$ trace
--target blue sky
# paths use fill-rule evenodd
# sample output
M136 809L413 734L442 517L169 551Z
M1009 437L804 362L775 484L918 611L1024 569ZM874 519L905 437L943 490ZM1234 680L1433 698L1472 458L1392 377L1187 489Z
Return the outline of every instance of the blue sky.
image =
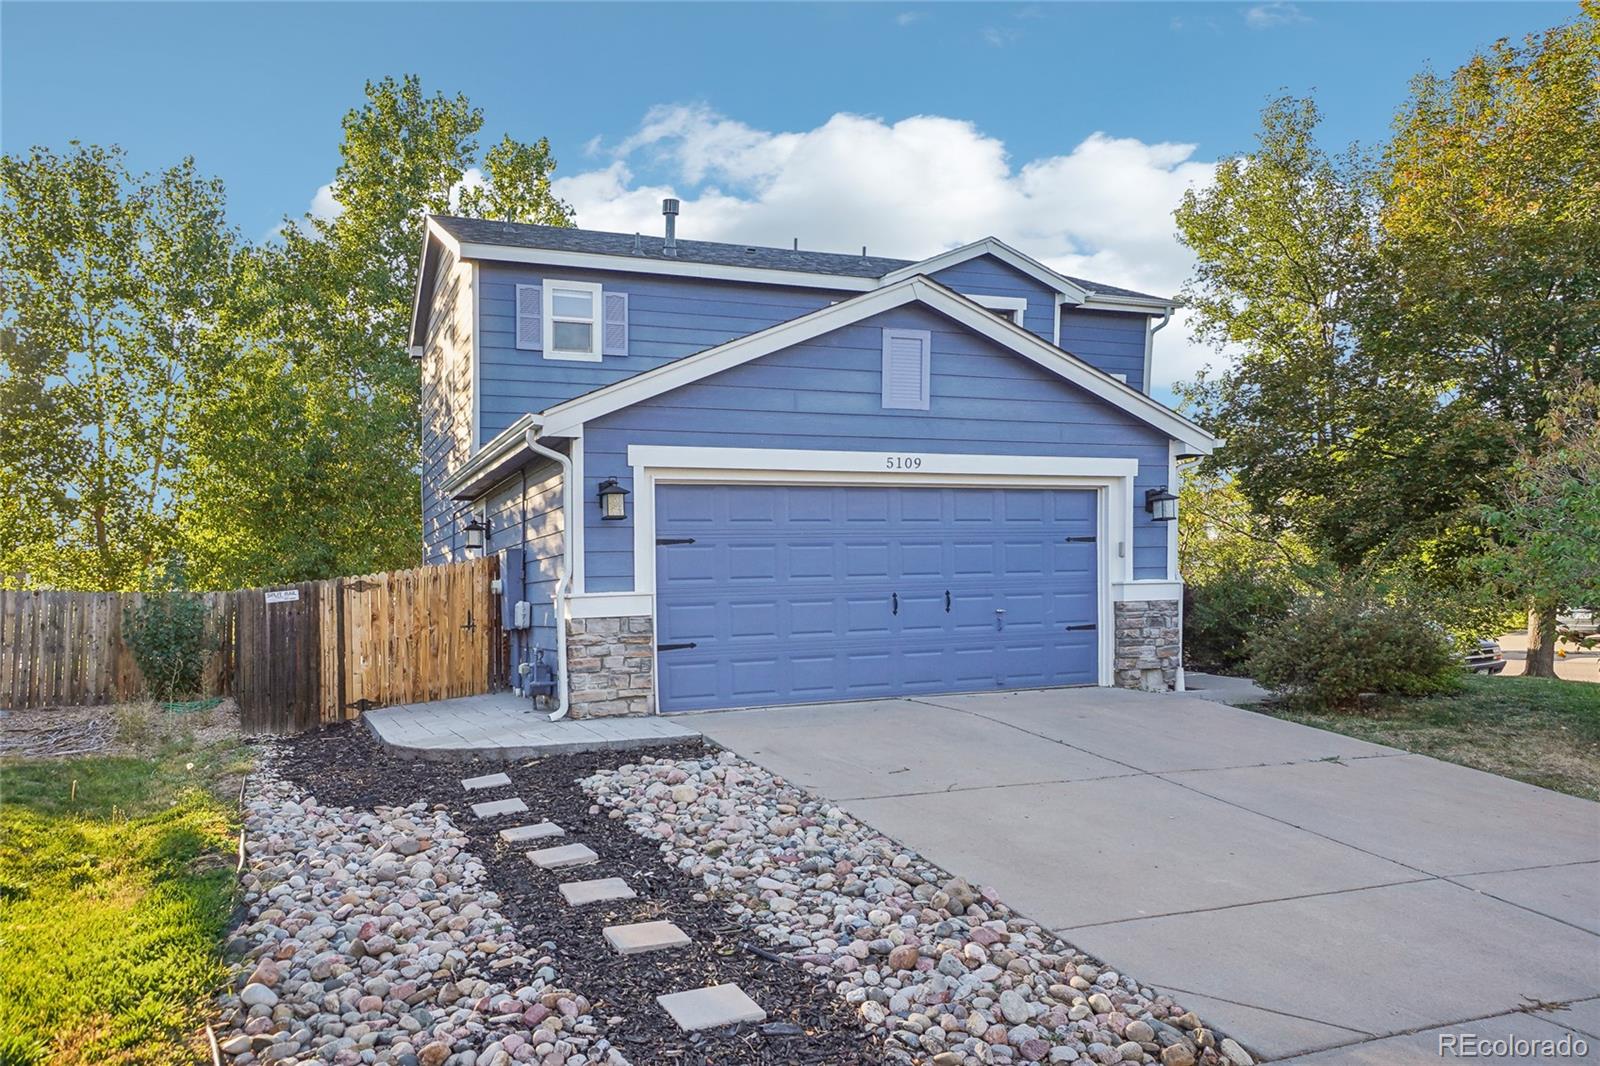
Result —
M1279 90L1317 94L1330 143L1381 138L1411 75L1428 64L1445 71L1497 37L1523 34L1574 17L1575 4L954 4L501 4L3 3L0 7L0 144L9 152L76 139L123 144L138 167L158 168L188 153L227 183L233 218L248 237L267 235L283 215L304 212L334 172L341 114L359 101L364 79L416 71L430 88L464 92L486 112L485 144L502 134L550 137L581 225L655 231L658 196L669 191L685 198L684 236L788 243L918 256L990 231L1067 270L1138 287L1174 291L1188 267L1166 217L1183 188L1206 181L1211 160L1248 147L1262 101ZM1169 342L1168 379L1198 364L1180 337Z

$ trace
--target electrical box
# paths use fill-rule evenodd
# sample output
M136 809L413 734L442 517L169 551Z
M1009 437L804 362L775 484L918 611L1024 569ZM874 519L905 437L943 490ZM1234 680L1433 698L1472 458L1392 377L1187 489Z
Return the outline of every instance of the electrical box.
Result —
M513 610L513 629L529 629L532 624L532 604L526 600L516 601Z

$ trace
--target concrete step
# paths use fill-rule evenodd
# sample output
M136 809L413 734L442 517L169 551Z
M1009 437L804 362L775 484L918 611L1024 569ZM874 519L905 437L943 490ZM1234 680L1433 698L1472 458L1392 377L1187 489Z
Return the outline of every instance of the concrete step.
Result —
M556 824L547 821L542 823L524 825L500 830L498 836L507 843L519 843L543 839L561 837L565 835L564 830Z
M598 860L598 854L586 845L579 843L574 843L526 852L527 856L540 869L556 869L592 863Z
M509 786L511 781L508 775L502 772L462 780L461 784L465 790L472 791L505 786Z
M636 898L636 894L623 879L615 877L562 883L558 887L563 897L569 905L576 907L601 902Z
M735 984L724 984L658 996L657 1002L684 1031L721 1027L743 1022L760 1022L766 1020L766 1012Z
M627 955L687 946L692 942L690 937L670 921L650 921L646 922L604 927L603 934L608 943L620 954Z
M528 807L522 799L517 797L505 799L472 804L471 809L476 816L481 819L488 819L527 811Z

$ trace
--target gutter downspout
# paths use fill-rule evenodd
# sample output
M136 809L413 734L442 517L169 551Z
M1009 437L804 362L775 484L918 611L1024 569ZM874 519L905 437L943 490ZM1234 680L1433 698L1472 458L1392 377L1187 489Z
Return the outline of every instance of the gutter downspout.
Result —
M547 716L551 722L562 720L569 712L569 692L567 670L566 606L571 584L573 530L573 471L571 457L542 445L536 439L541 426L535 425L525 430L524 437L527 447L536 454L553 460L560 465L562 480L563 538L562 572L554 598L557 635L557 708Z
M1153 386L1153 352L1155 335L1168 325L1173 313L1173 308L1169 305L1164 311L1159 321L1150 327L1147 333L1145 351L1143 392L1148 396L1152 394Z

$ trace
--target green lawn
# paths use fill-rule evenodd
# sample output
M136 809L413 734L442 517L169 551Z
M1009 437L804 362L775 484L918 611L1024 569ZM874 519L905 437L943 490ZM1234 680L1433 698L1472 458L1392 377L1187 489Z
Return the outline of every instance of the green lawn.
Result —
M232 739L200 746L170 737L155 742L146 756L0 762L0 1066L40 1063L180 1063L209 1059L201 1027L210 998L227 977L218 947L231 913L237 830L237 788L249 761L245 749Z
M1378 708L1361 714L1306 713L1287 710L1274 704L1256 705L1258 711L1363 739L1448 760L1581 797L1600 801L1600 685L1583 682L1517 677L1468 676L1459 694L1390 701Z

